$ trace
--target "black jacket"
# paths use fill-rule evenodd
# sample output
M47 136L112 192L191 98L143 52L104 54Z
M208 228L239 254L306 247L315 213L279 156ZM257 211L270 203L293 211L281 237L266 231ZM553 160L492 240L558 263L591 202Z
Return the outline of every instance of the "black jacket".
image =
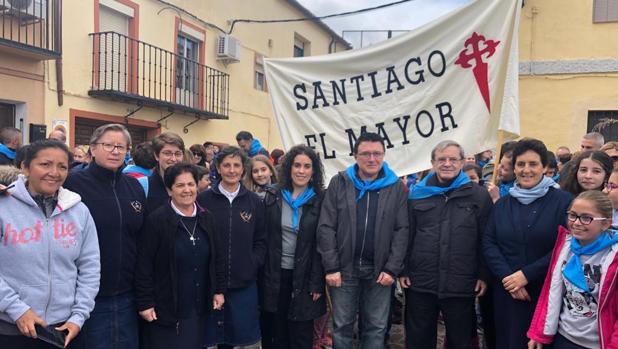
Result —
M101 167L93 160L90 165L83 170L70 173L64 184L65 188L80 194L82 201L88 207L96 225L101 257L101 281L98 296L112 296L133 290L133 281L137 250L136 252L137 237L143 223L145 198L143 189L136 179L123 174L120 170L113 172Z
M331 179L323 201L319 220L318 233L318 251L321 255L324 268L326 273L340 272L347 275L352 275L354 267L354 257L357 245L363 242L357 240L357 199L358 193L353 183L343 171ZM385 272L395 277L399 275L402 269L409 235L406 203L407 196L404 184L399 182L384 188L380 189L374 235L374 254L373 258L374 272L376 279L380 272Z
M178 321L177 312L178 297L175 243L176 235L178 231L179 217L169 204L160 207L148 217L140 235L140 241L135 278L135 291L137 307L141 311L154 307L157 315L157 323L164 325L173 325ZM213 293L225 293L225 260L224 255L218 254L214 241L214 216L208 211L198 207L198 225L205 231L209 241L210 250L208 267L209 273L209 288L206 293L204 309L197 309L198 314L202 314L210 310Z
M218 251L226 254L226 285L227 289L244 288L256 281L258 268L263 264L266 251L266 238L264 226L264 205L261 199L254 193L248 190L240 183L240 189L238 194L231 204L225 195L220 192L217 185L198 195L197 201L199 205L213 213L216 221L215 227L216 237L215 241Z
M167 204L170 202L170 197L168 193L162 177L161 176L158 168L153 171L153 172L148 178L148 194L146 200L146 218L153 212L157 210L158 208Z
M445 194L409 201L410 236L406 261L406 267L403 274L411 278L411 290L436 294L439 298L454 297L475 297L475 286L478 279L487 280L488 272L483 263L481 241L492 207L492 201L486 189L474 183L468 183Z
M1 153L0 154L0 165L7 165L14 166L14 159L12 159L8 158L5 154Z
M303 206L303 212L300 220L295 252L295 256L293 276L293 294L289 308L288 319L295 321L303 321L312 320L324 314L326 310L325 303L324 275L320 256L317 250L317 242L316 235L322 198L321 194L315 196ZM276 312L278 304L281 274L282 244L282 230L281 226L282 206L281 190L268 188L265 199L266 214L267 249L266 260L263 268L262 291L262 303L263 309L269 312ZM309 292L322 293L322 297L314 302Z

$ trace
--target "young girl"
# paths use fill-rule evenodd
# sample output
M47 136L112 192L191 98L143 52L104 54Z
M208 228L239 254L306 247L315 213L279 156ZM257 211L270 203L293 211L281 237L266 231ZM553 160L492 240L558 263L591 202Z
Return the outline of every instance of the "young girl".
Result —
M254 192L263 199L266 193L265 194L264 188L268 185L277 184L277 178L274 167L266 156L262 155L257 155L249 160L249 164L245 175L244 184L250 191Z
M610 176L603 192L607 194L612 203L613 208L614 206L613 215L612 226L614 229L618 228L618 168L615 168Z
M541 349L543 345L553 343L553 349L567 349L596 348L607 349L618 348L618 290L616 286L618 267L618 232L609 229L612 222L612 205L610 199L600 191L593 190L581 193L573 202L567 214L569 231L560 227L549 270L527 335L530 339L528 349Z
M587 151L582 153L576 158L572 160L574 163L563 182L561 182L561 188L575 195L587 190L603 190L604 186L608 179L613 169L613 161L608 155L601 151Z

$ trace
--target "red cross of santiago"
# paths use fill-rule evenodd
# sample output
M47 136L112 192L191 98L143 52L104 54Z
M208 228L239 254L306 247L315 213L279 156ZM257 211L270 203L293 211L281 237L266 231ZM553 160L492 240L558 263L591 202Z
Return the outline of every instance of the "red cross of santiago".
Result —
M464 48L459 54L459 56L455 63L465 69L472 67L476 82L487 107L488 111L491 111L490 106L490 96L488 82L488 65L484 60L493 56L500 41L488 40L482 35L475 32L464 42Z

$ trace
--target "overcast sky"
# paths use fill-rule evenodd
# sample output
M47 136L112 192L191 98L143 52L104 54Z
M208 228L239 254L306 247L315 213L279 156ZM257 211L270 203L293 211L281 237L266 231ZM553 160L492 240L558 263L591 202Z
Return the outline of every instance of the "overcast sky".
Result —
M414 0L409 2L378 10L371 11L366 13L324 20L334 31L341 35L343 30L409 30L422 25L455 9L472 1L473 0ZM298 0L301 4L318 16L351 11L375 6L393 2L396 0L357 0L353 1L341 0ZM368 43L380 41L387 37L387 33L363 33L363 46L367 46ZM360 47L360 33L345 33L343 37L355 47Z

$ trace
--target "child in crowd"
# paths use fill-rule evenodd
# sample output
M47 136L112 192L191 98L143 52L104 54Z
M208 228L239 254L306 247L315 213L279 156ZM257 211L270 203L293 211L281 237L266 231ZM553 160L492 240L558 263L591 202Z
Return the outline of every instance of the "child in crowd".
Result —
M604 193L594 190L582 192L573 202L567 214L569 231L560 227L547 276L527 335L530 339L528 349L539 349L552 343L554 349L566 349L599 348L603 349L618 348L618 289L615 287L618 269L618 232L610 229L613 215L612 202Z

